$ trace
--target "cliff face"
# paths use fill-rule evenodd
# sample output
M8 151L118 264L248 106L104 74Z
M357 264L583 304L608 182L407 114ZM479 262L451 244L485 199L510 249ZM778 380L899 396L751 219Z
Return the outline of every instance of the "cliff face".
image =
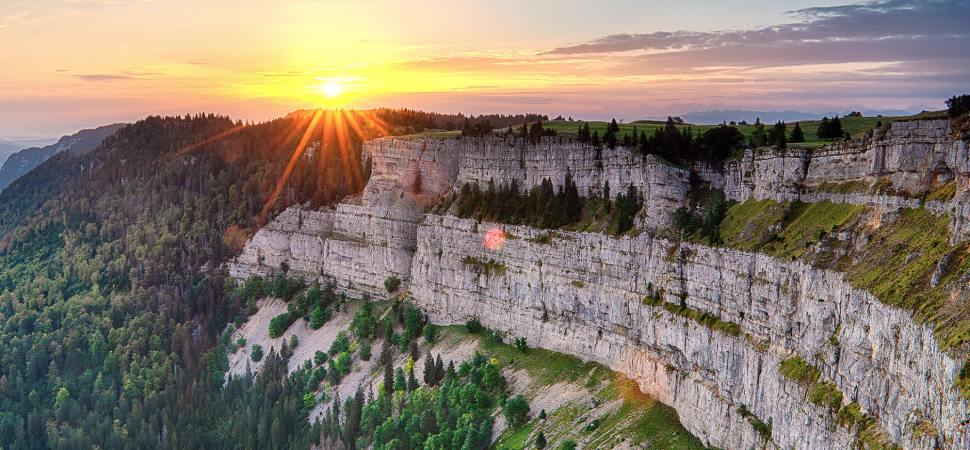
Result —
M782 152L767 150L748 150L741 159L725 163L722 169L702 165L695 167L697 174L715 188L722 189L729 199L741 201L751 198L782 201L799 200L810 202L829 200L834 202L870 205L891 210L924 206L937 214L951 213L951 230L955 240L964 240L970 233L970 190L970 162L967 151L967 141L950 139L951 125L948 119L894 122L886 132L877 130L872 139L834 144L817 150L791 149ZM923 199L928 193L951 182L955 184L952 198Z
M644 391L677 409L685 426L705 441L726 448L748 448L762 439L738 412L740 405L765 422L772 419L772 441L782 448L849 448L854 434L838 424L832 413L805 400L806 389L778 373L780 361L794 353L818 367L824 380L834 382L849 400L857 401L895 441L914 447L933 447L931 438L913 439L913 430L920 419L931 421L940 432L939 445L956 448L970 446L970 430L960 424L970 413L952 383L962 364L939 351L930 329L914 323L906 312L882 304L865 292L854 289L838 274L755 254L676 243L644 236L618 239L587 233L559 233L547 244L531 242L540 232L528 228L486 224L451 217L429 216L418 230L418 248L412 267L411 294L434 321L457 324L476 317L487 326L526 338L530 344L601 362L638 380ZM740 334L702 326L663 307L641 302L650 292L662 292L666 301L677 305L683 297L687 307L739 325ZM499 226L516 237L494 252L481 245L486 231ZM497 270L485 271L468 259L490 262Z
M636 185L646 196L648 223L662 224L686 199L688 171L618 150L604 150L598 157L591 148L550 142L526 149L499 140L382 139L364 145L373 171L364 193L330 210L312 211L291 207L255 235L229 270L237 278L278 271L285 261L292 273L308 279L335 282L340 289L379 293L387 276L400 277L413 299L438 323L462 323L473 317L497 331L526 338L529 344L603 363L637 380L644 391L676 409L684 425L707 443L729 449L757 447L764 442L783 448L849 448L861 437L860 428L844 425L833 408L810 401L810 388L780 373L779 364L795 354L820 370L819 383L827 383L874 421L864 437L914 448L970 448L970 409L954 385L963 362L940 351L932 330L913 321L911 312L885 305L865 291L853 288L840 274L758 254L674 242L649 236L617 238L591 233L548 232L424 213L422 206L432 205L462 182L519 182L524 189L547 178L560 185L568 169L583 193L608 181L619 190L625 183ZM711 184L724 189L730 198L825 199L890 207L924 206L941 214L951 212L955 229L961 229L968 161L966 143L947 140L938 123L906 122L877 143L807 152L794 150L782 155L751 155L720 170L696 168ZM824 184L888 178L896 189L932 189L955 180L954 198L938 204L900 195L824 191ZM503 230L506 240L498 249L484 247L485 234Z
M477 183L484 187L491 180L498 186L508 185L515 181L524 191L548 179L557 187L563 185L567 173L571 175L581 195L592 193L602 194L605 186L609 185L611 198L625 192L626 186L635 186L644 198L646 223L658 228L669 226L670 212L683 205L689 190L689 171L664 162L652 155L642 156L622 147L597 149L587 144L566 141L558 138L546 139L534 146L521 141L495 138L474 140L452 140L453 149L459 156L458 184Z

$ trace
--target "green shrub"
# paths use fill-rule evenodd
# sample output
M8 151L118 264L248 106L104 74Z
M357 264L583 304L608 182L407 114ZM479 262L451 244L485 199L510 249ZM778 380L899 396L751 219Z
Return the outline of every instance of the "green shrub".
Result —
M528 422L529 406L527 401L521 394L507 400L503 408L503 414L511 427L516 428Z
M476 334L480 333L483 329L483 327L478 319L474 318L467 321L466 326L467 331L472 334Z
M868 418L861 410L861 406L856 402L852 402L840 408L838 415L838 420L840 424L850 429L856 425L865 426Z
M817 382L820 375L820 371L797 355L794 355L782 361L779 367L779 373L794 381L805 386L809 386Z
M809 400L813 403L820 406L828 408L833 411L838 411L841 405L843 394L833 382L816 383L809 391Z
M281 337L293 322L292 314L284 313L272 318L269 325L269 333L270 337L275 338Z
M315 352L314 359L314 363L317 365L323 364L328 358L327 354L324 352L319 350Z
M263 348L258 344L253 344L251 351L251 357L253 361L257 362L262 359L264 355Z
M312 310L309 324L312 329L316 330L323 326L329 319L331 315L330 310L326 307L319 305L315 305Z
M394 276L386 278L384 282L384 286L388 293L392 293L398 290L399 286L400 288L401 281L398 277Z
M529 349L528 345L526 341L523 337L519 337L515 339L514 343L514 347L519 351L523 353L526 353Z
M329 349L328 353L332 356L345 352L349 351L350 345L349 339L344 331L340 331L332 343Z
M365 361L369 361L372 355L372 349L371 345L369 341L365 341L361 344L359 357L360 355L361 360Z
M438 330L437 326L431 323L427 323L424 327L422 332L427 342L432 343L437 339Z

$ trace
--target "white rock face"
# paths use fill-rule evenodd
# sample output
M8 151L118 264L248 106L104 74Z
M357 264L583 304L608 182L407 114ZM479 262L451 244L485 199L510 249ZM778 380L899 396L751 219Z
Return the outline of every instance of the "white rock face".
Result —
M884 135L877 134L870 140L832 144L816 150L791 149L781 152L763 149L746 151L742 159L725 163L724 168L714 168L704 165L695 166L695 172L715 188L722 189L729 199L743 201L750 198L783 201L800 200L808 202L828 201L876 206L889 210L925 206L936 214L952 213L950 227L956 241L966 239L970 234L970 192L970 160L967 153L967 141L951 139L951 122L947 119L895 121ZM851 181L886 182L900 194L832 193L819 188L826 183L842 183ZM957 193L953 200L946 202L924 203L920 197L936 187L955 180Z
M858 402L896 441L914 448L932 448L933 440L912 441L912 430L919 416L931 421L941 433L940 445L948 449L970 446L970 430L960 423L970 416L970 410L952 384L962 364L939 351L930 329L914 323L908 312L884 305L864 291L852 288L839 274L751 253L674 243L645 236L618 239L591 233L560 233L547 245L528 241L541 232L528 228L475 222L447 216L428 216L418 230L418 244L412 268L411 295L436 322L461 323L475 317L488 327L526 338L529 344L601 362L638 380L644 391L677 409L685 426L704 441L725 448L749 448L761 439L736 411L741 404L764 421L773 420L773 441L782 448L850 448L853 434L837 424L832 414L806 400L806 390L778 373L779 362L794 353L820 368L824 379L834 382L849 398ZM687 305L735 323L744 331L740 338L713 330L640 301L651 288L664 291L667 301L677 303L683 293ZM494 252L483 247L484 234L491 228L502 228L516 237ZM481 274L476 266L462 263L467 256L505 266L504 273Z
M601 165L593 149L549 140L535 147L519 147L498 139L377 139L364 145L373 172L362 196L320 212L291 207L255 235L229 270L237 279L277 271L285 261L292 272L307 279L335 282L341 290L381 293L386 277L397 275L435 322L462 323L473 316L490 328L526 338L529 344L603 363L636 379L645 392L676 409L684 425L707 443L728 449L760 448L764 439L739 412L741 405L761 420L772 423L771 443L781 448L851 448L856 433L839 425L832 413L809 402L805 388L778 374L779 363L794 353L821 369L823 379L835 383L849 401L857 401L892 440L907 448L970 448L970 410L953 385L962 363L941 352L930 329L913 321L909 312L884 305L864 291L853 288L837 273L751 253L672 242L644 235L619 239L591 233L556 232L547 245L529 241L541 231L426 214L423 208L464 182L518 181L524 189L547 178L559 185L569 171L583 194L608 180L614 193L629 183L638 187L647 199L649 223L664 224L673 209L683 204L689 187L687 171L621 150L603 150ZM697 168L700 175L735 199L764 198L870 204L894 208L923 206L937 213L952 213L954 230L970 229L970 164L966 142L947 140L942 125L920 122L896 124L886 138L866 145L860 153L832 148L812 153L794 150L781 155L750 155L722 170ZM928 202L896 195L837 194L811 189L821 183L871 179L884 175L900 188L927 188L954 177L958 192L953 202ZM680 302L738 325L743 332L737 337L640 301L650 290L663 292L668 302ZM484 248L485 233L498 227L510 236L498 250ZM935 426L939 436L914 437L914 427L922 418Z

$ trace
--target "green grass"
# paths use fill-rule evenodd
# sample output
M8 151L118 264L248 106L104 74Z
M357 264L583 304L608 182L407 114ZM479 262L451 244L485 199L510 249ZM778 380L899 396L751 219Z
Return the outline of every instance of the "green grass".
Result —
M866 208L860 205L838 204L826 201L815 203L789 202L780 203L769 200L754 201L750 200L733 206L729 209L721 226L721 238L726 246L751 251L759 251L786 259L793 259L802 256L810 246L828 234L855 220ZM779 223L783 225L780 231L773 231Z
M710 329L718 331L734 336L739 336L742 334L740 326L735 323L723 320L713 314L693 308L665 301L657 296L647 296L642 300L643 304L658 307L662 307L669 312L675 315L689 319L697 323Z
M946 202L952 200L956 193L956 181L952 181L939 186L928 193L925 199L927 201L941 201Z
M837 386L833 382L825 381L827 382L817 383L809 390L809 400L813 403L819 406L825 407L832 411L838 411L841 406L843 395Z
M537 420L534 419L524 425L514 429L510 429L503 432L493 447L498 450L518 450L528 448L527 444L531 444L530 438Z
M780 362L779 372L786 377L804 386L810 386L817 382L820 376L819 370L812 365L805 361L799 355L794 355Z
M884 303L911 310L918 321L933 325L938 342L944 350L957 349L970 341L970 307L952 296L961 276L970 270L967 243L949 244L948 217L935 215L924 209L902 209L896 219L864 216L866 208L862 206L820 202L812 204L750 200L731 206L721 226L721 238L726 246L743 250L756 251L784 259L800 259L817 267L843 272L852 286L869 291ZM847 231L854 235L866 235L864 241L827 239L834 231ZM826 244L816 251L811 245L824 240ZM930 284L935 275L938 281L936 286Z
M720 226L720 237L725 246L750 251L757 250L773 238L770 228L784 219L788 208L787 204L775 202L771 200L750 200L736 204L729 208Z

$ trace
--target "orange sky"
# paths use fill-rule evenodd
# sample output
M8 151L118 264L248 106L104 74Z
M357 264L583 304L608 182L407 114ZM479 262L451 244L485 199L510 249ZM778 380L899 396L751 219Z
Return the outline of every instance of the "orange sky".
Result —
M92 0L0 0L0 125L0 136L56 135L85 126L136 119L145 115L211 111L259 121L301 107L328 106L349 107L404 106L453 112L536 112L592 118L620 117L630 119L703 109L740 108L820 110L836 107L908 108L915 105L942 104L942 95L964 80L966 52L941 50L927 66L926 49L910 42L880 48L879 39L899 30L893 10L881 11L875 20L866 10L791 11L846 2L779 1L768 7L758 2L639 1L593 3L574 1L430 1L414 2L367 0L284 1ZM860 36L852 20L886 24ZM820 48L819 32L845 47ZM815 26L821 16L829 20L814 34L804 32L804 25ZM933 11L924 21L954 15L952 10ZM795 46L807 57L793 58L783 49ZM926 24L942 34L949 24ZM927 30L902 30L923 37ZM777 25L795 24L778 32ZM832 22L833 11L841 22ZM330 86L330 97L321 86Z

